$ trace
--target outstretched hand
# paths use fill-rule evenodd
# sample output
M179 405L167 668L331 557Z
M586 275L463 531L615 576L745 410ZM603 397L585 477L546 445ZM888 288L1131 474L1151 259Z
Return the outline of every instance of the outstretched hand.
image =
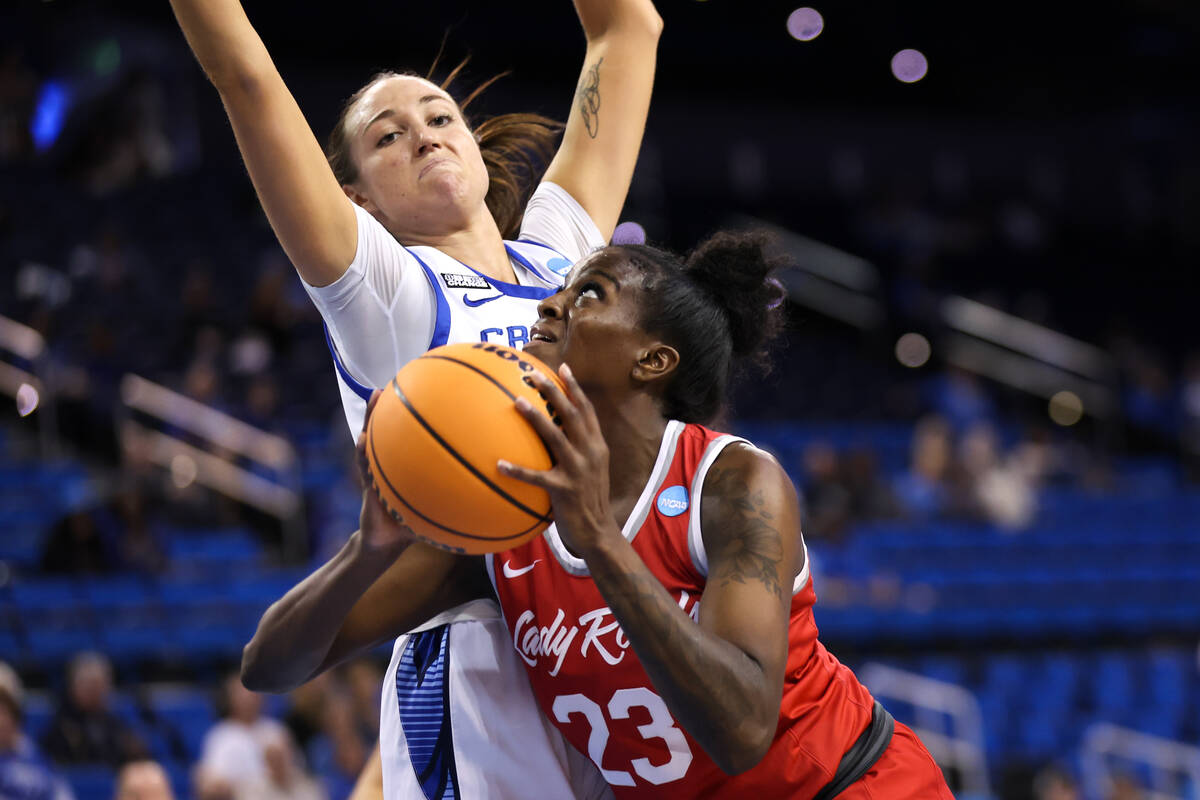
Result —
M366 452L368 422L380 394L380 390L376 390L368 401L363 430L358 437L356 445L356 457L362 488L362 502L359 527L364 544L369 548L375 550L393 549L405 547L416 538L411 530L395 519L384 506L376 490L369 470Z
M603 537L619 530L611 511L609 493L609 451L592 404L586 396L566 364L559 368L559 374L568 391L564 393L552 380L538 372L529 373L535 385L557 412L562 424L561 429L543 412L523 398L516 399L516 407L543 439L555 462L551 470L537 470L503 461L498 462L498 468L504 474L545 489L552 502L554 517L559 533L569 548L583 556L603 541Z

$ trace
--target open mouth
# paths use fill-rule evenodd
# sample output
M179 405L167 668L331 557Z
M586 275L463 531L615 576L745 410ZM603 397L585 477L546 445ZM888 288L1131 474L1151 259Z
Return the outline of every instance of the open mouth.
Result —
M535 324L530 331L530 341L553 343L557 339L544 328Z

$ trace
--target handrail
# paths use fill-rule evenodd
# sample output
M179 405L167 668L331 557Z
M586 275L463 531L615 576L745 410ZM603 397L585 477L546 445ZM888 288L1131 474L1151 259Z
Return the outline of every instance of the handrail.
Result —
M299 458L288 439L261 430L227 414L137 375L127 373L120 381L120 407L118 411L118 437L125 452L141 452L161 467L171 470L185 483L195 482L276 517L283 527L285 557L302 558L306 549L302 494L300 490ZM274 474L273 481L236 463L239 457L269 468ZM160 423L163 430L157 430L136 417L135 413ZM201 440L200 446L187 440L188 436Z
M0 315L0 346L28 361L35 361L45 353L46 347L44 337L34 329L6 317Z
M27 386L32 389L35 400L33 407L21 411L22 416L29 415L35 407L38 411L36 422L43 457L49 459L56 457L59 453L56 410L50 387L53 383L47 345L43 336L33 328L4 316L0 315L0 350L10 353L27 363L28 369L0 360L0 390L17 400L19 406L22 401L22 387Z
M296 468L297 456L291 444L284 438L261 430L218 410L134 374L127 374L121 379L120 392L122 402L128 407L155 417L203 438L219 447L242 455L279 470Z
M1156 780L1173 772L1189 775L1193 790L1200 789L1200 748L1180 742L1144 733L1106 722L1097 722L1088 727L1084 734L1080 752L1086 794L1090 797L1106 797L1113 784L1114 770L1110 769L1107 756L1114 756L1129 762L1142 762L1157 771ZM1187 787L1158 785L1151 788L1146 795L1147 800L1181 800L1185 796L1180 792Z
M1110 380L1114 374L1115 366L1109 354L1095 346L982 303L959 296L952 295L942 299L941 310L944 321L952 328L999 345L1079 375L1101 381Z
M982 713L976 697L964 687L873 662L865 665L859 672L862 681L876 698L890 698L910 704L915 708L916 718L910 725L942 768L955 767L963 782L962 793L983 797L991 795L985 754ZM943 715L949 717L957 730L947 732L941 723Z

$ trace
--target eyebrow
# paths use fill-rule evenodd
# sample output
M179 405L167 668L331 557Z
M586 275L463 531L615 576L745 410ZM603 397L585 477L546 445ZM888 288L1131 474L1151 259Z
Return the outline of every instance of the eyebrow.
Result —
M602 269L592 268L585 274L603 277L615 286L619 292L621 288L621 284L613 275Z
M383 119L395 116L396 112L390 107L379 112L373 117L363 126L362 130L365 131L377 122ZM430 94L424 96L419 99L419 103L426 104L436 101L440 101L451 102L448 98L441 95Z

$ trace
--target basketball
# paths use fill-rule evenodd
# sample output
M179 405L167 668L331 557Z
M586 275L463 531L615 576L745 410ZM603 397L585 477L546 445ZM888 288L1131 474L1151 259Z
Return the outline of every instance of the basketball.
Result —
M434 349L404 366L382 392L368 421L366 451L372 485L388 511L425 542L462 554L478 554L509 549L544 531L551 522L550 500L545 490L501 474L496 466L499 459L542 470L551 468L552 460L536 430L520 415L513 402L520 396L552 415L552 409L527 377L536 370L562 385L554 371L533 357L509 347L484 342L451 344Z

